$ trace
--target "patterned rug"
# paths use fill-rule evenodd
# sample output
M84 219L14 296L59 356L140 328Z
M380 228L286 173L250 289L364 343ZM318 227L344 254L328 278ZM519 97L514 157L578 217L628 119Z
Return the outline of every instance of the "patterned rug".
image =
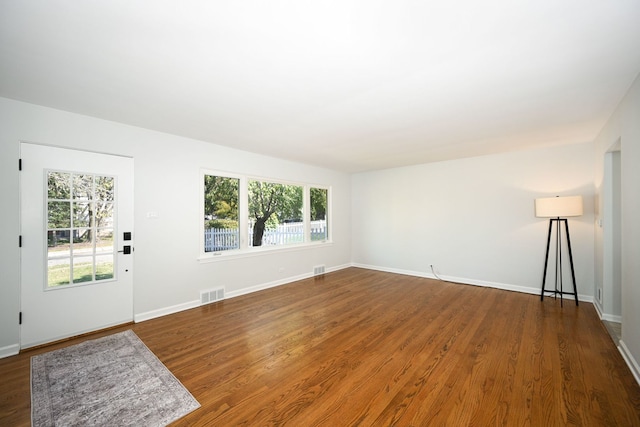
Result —
M165 426L201 406L186 389L131 330L123 332L31 357L31 401L33 426L105 426Z

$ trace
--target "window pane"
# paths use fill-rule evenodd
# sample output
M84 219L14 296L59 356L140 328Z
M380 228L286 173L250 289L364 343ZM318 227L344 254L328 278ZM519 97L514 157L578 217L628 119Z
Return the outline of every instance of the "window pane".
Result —
M93 229L73 229L73 256L85 255L89 255L89 256L93 254Z
M97 230L96 241L96 254L114 253L113 229L110 228L106 229L101 229Z
M314 241L327 240L328 236L327 219L328 189L310 188L310 220L311 240Z
M93 175L73 175L73 199L86 200L93 200Z
M70 199L70 190L71 174L67 173L59 172L48 172L48 199L59 199L66 200Z
M109 201L114 201L114 178L105 176L95 176L95 195L94 200Z
M88 282L93 281L93 261L94 261L92 256L84 256L80 257L73 257L73 283L77 283Z
M49 254L53 251L59 251L64 250L69 251L70 236L71 234L70 230L49 230L47 234L48 234L48 242Z
M114 254L108 255L96 255L96 273L95 280L103 280L110 279L114 278Z
M61 285L65 285L70 283L70 274L71 270L70 265L70 258L65 258L63 259L52 259L48 260L48 286L53 287Z
M263 181L249 180L249 218L251 246L276 245L283 245L304 242L304 225L302 213L303 201L303 187Z
M239 227L239 179L220 176L205 175L204 180L204 227L205 231L204 242L205 252L215 252L240 248Z
M48 229L63 228L71 228L71 202L50 201L48 204Z
M96 201L95 204L95 213L94 218L96 227L112 227L114 219L113 217L114 213L114 204L111 202Z
M93 204L88 202L74 202L73 205L74 220L73 225L74 228L81 227L90 227L92 224L93 207L92 209Z

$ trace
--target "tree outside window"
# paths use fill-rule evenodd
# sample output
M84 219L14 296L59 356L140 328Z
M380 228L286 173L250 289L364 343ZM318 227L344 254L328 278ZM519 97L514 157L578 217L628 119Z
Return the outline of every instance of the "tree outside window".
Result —
M311 241L323 241L328 239L327 215L328 199L328 190L321 188L312 188L310 190L310 223Z
M249 220L252 227L251 246L261 246L265 243L274 245L304 242L304 228L302 216L303 198L303 186L292 185L254 180L250 180L248 185L249 191ZM265 241L265 231L269 231L267 240ZM272 232L281 231L277 235Z
M240 179L221 176L204 175L204 204L205 238L205 252L215 252L240 248L239 217L239 189Z
M311 187L300 184L293 184L263 180L204 173L203 215L204 227L204 251L217 253L230 250L308 243L328 240L328 189Z
M114 258L115 254L113 221L115 208L115 177L60 171L47 171L47 284L49 288L64 285L95 282L114 278Z

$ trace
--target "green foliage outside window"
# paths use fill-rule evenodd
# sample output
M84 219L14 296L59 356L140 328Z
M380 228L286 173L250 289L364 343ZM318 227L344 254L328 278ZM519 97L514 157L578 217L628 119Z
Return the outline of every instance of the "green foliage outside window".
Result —
M291 222L302 221L303 191L303 187L299 186L253 180L249 180L249 216L253 224L252 246L261 246L264 233L268 225L272 227L285 222Z
M247 199L240 200L241 178L204 174L204 252L216 252L240 248L240 228L245 226L249 234L246 246L280 245L305 242L305 232L311 220L311 241L327 240L327 226L328 189L308 188L307 196L309 199L305 202L305 186L252 179L245 180ZM248 217L240 218L240 207L246 203L243 213ZM305 205L308 209L305 215L303 211Z

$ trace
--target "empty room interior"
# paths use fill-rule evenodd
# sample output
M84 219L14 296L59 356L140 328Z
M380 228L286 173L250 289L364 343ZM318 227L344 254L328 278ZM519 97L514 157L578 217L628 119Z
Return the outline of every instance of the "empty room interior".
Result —
M131 329L201 405L174 425L527 425L640 426L640 2L466 1L457 2L275 1L90 2L0 0L0 378L0 425L28 425L31 421L30 357Z

